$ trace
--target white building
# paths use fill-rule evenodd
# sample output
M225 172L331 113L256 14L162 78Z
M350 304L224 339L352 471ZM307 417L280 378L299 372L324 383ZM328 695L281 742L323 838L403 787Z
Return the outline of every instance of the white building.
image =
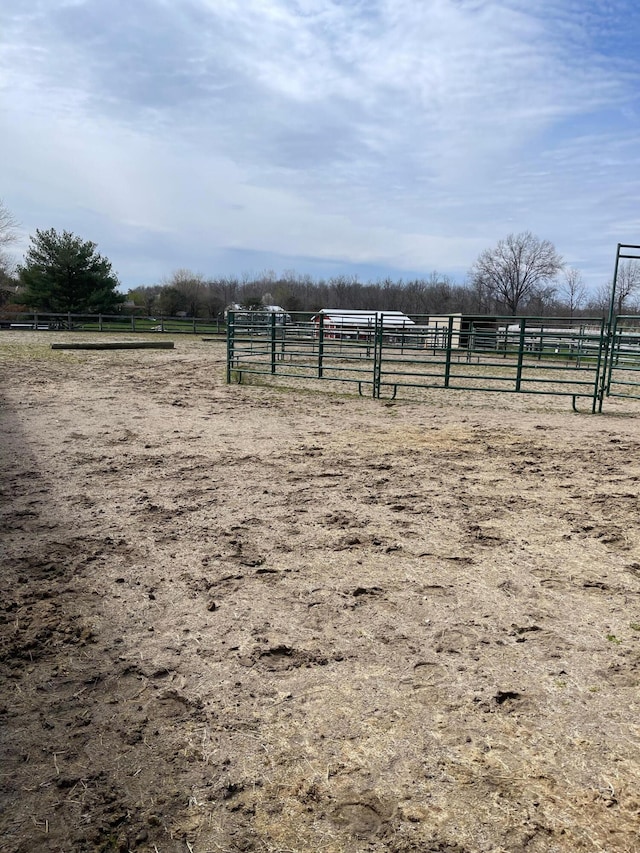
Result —
M397 311L380 311L329 309L323 309L312 318L313 322L319 325L322 319L324 333L326 337L345 338L351 338L366 337L375 331L377 323L381 321L384 332L389 333L401 334L405 329L409 332L416 324L404 313Z

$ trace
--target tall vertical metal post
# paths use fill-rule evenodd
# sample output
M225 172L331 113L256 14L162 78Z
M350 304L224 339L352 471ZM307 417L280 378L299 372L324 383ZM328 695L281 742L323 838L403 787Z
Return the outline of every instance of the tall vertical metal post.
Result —
M519 392L521 388L523 368L523 363L525 347L526 318L522 318L520 322L519 339L518 356L516 372L515 392Z
M600 379L601 375L606 377L606 361L609 348L609 340L607 330L606 321L602 319L601 323L599 343L599 348L596 363L596 376L594 384L594 388L592 406L592 414L596 414L596 408L600 413L602 410L602 399ZM605 366L603 367L603 361Z
M324 345L324 314L319 314L318 331L318 378L323 379L323 367Z
M272 310L270 317L270 327L271 349L271 375L276 373L277 344L276 341L276 313Z
M384 317L382 313L376 313L375 330L374 356L373 375L373 383L372 396L379 399L381 392L382 355L383 339Z
M227 384L231 384L231 377L232 365L234 358L235 328L235 312L229 311L227 315L227 363L226 380Z
M452 351L454 317L451 315L448 321L446 345L444 382L444 387L448 388L450 383Z

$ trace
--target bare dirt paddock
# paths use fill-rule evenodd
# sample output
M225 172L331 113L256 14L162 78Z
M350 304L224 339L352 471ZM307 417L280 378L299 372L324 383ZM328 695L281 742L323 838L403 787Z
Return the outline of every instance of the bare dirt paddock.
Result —
M434 391L421 402L385 402L338 393L339 385L224 385L223 345L178 337L174 351L58 352L49 345L74 335L10 332L2 334L2 549L1 849L6 853L109 851L214 853L218 851L448 853L637 852L640 802L639 698L640 666L640 407L609 401L606 415L573 414L568 400Z

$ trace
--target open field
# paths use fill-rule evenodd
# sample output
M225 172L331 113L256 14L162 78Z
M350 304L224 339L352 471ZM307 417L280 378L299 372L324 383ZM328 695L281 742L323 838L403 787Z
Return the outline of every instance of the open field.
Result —
M1 846L6 853L116 851L207 853L244 851L354 853L636 853L640 848L640 404L608 400L605 415L572 414L568 399L439 391L425 392L425 402L383 401L341 393L334 383L224 385L224 344L178 336L173 350L51 351L51 342L77 340L72 333L0 332L3 455L0 695Z

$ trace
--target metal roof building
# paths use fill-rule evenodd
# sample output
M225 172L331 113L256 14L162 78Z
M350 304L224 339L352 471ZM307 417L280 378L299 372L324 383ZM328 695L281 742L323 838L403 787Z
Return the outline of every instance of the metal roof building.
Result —
M312 319L318 323L322 315L325 328L344 329L359 329L376 326L376 321L382 318L383 329L398 331L415 325L411 318L399 311L378 311L331 309L322 309Z

